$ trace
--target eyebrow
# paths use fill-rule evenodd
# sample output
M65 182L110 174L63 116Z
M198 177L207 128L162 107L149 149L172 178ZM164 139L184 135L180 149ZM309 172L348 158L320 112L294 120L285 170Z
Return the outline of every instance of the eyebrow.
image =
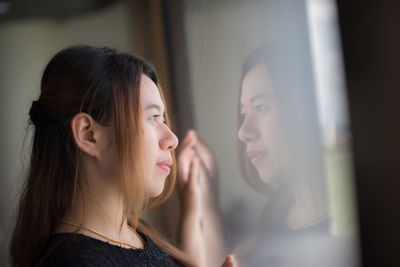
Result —
M254 102L255 100L269 98L269 95L265 93L261 93L255 96L250 99L250 102Z
M151 104L146 105L144 109L144 110L148 110L154 108L158 110L158 112L161 112L163 109L161 106L153 103L149 103Z
M250 99L251 104L252 103L259 99L267 99L271 97L267 94L265 93L261 93L259 94L258 94L254 96ZM240 104L240 108L244 107L243 106L243 104Z

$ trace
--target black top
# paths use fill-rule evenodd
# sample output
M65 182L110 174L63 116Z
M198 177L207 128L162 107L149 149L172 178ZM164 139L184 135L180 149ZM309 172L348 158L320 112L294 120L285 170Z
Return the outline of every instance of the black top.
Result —
M56 247L45 261L43 266L48 267L70 267L74 266L89 267L93 266L100 267L105 266L109 267L124 266L183 266L169 256L147 236L141 233L140 234L147 244L143 249L130 249L108 243L85 235L74 233L57 233L52 235L48 248Z

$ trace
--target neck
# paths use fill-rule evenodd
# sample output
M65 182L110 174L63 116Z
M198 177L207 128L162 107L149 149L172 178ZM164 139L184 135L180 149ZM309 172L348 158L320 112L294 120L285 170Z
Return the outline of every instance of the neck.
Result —
M94 168L89 168L89 171L82 172L86 175L83 181L83 186L79 187L75 201L69 212L61 219L78 224L84 227L89 228L115 240L119 240L130 243L138 247L144 247L139 238L130 230L127 223L127 219L125 215L124 198L117 186L111 182L117 180L113 177L104 177ZM96 238L104 241L108 241L91 232L84 229L60 223L55 232L76 232Z
M65 217L66 220L72 221L82 225L83 226L92 228L101 231L105 234L110 233L114 235L124 230L127 226L127 221L124 215L124 210L123 199L117 195L110 192L105 192L96 188L95 190L82 190L76 195L78 195L74 205ZM96 191L96 194L92 193Z
M311 189L309 185L296 185L296 187L292 189L294 194L295 201L289 212L287 219L287 224L290 229L295 230L302 228L306 228L313 225L326 218L327 214L326 205L323 194L320 191L314 192Z

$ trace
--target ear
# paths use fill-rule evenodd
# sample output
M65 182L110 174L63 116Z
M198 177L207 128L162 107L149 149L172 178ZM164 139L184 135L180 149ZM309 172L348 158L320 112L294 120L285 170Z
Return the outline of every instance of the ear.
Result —
M84 113L77 113L73 118L71 122L71 127L74 139L75 142L79 149L91 156L95 157L99 157L99 141L101 134L99 133L100 129L99 130L100 125L88 114Z

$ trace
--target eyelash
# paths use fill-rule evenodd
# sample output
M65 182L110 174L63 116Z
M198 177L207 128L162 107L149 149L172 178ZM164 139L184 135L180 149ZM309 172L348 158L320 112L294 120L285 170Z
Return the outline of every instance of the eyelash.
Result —
M254 108L255 112L259 114L261 114L267 111L268 107L266 106L268 105L262 104L258 105L255 105ZM247 114L246 112L241 112L240 116L240 120L242 121L246 118Z
M255 109L258 113L264 112L266 109L266 105L257 105L256 104ZM259 110L259 108L262 108L262 110Z
M156 114L154 116L153 114L150 118L151 120L159 122L165 123L166 121L163 115L162 117L160 116L162 115ZM157 120L158 118L161 118L161 119L162 120Z

